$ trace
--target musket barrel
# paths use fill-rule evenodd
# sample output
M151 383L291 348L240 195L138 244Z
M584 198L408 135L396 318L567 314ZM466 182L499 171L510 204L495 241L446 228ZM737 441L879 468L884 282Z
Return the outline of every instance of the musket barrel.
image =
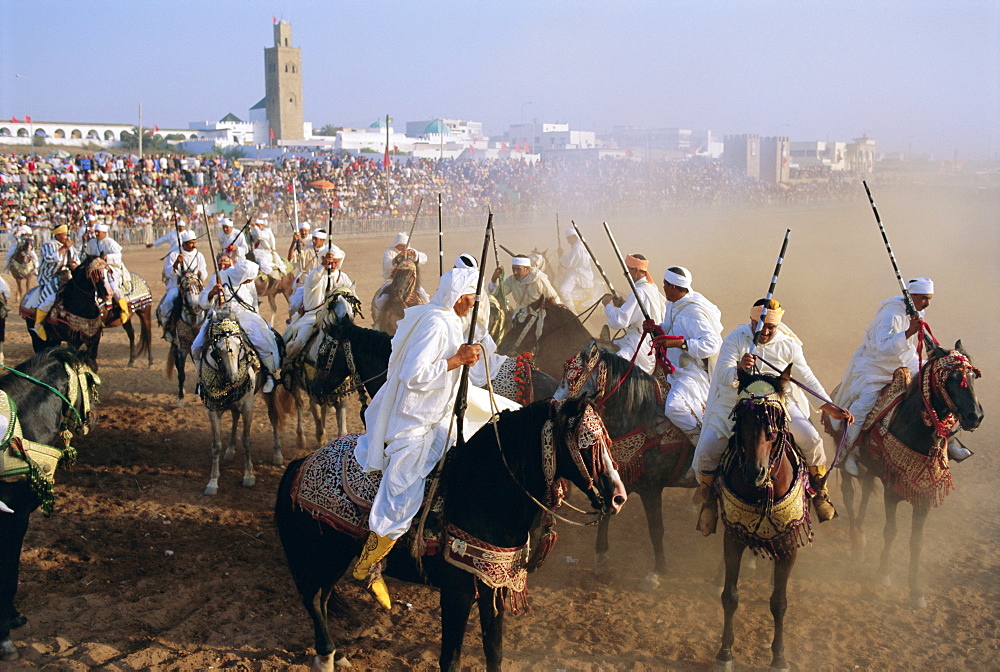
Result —
M493 230L493 213L490 209L480 262L475 298L471 313L471 323L466 344L471 346L474 342L481 296L490 241ZM464 420L467 403L470 367L467 365L463 365L456 398L455 410L456 420L456 437L459 445L464 444Z
M575 223L575 221L571 220L572 225L588 254L595 265L612 295L618 298L618 293L614 288L607 275L603 269L600 263L597 259L579 228Z
M760 318L757 323L749 354L753 355L758 344L759 336L763 327L764 318L774 291L779 276L786 251L790 234L790 229L786 229L783 241L765 299Z
M645 306L641 300L634 281L632 278L627 266L612 232L606 220L603 224L605 230L610 240L628 283L632 291L636 298L636 301L646 321L651 322L651 318Z
M866 181L862 181L865 190L874 215L887 251L898 283L899 283L906 305L907 313L912 316L918 314L905 282L903 280L896 260L887 236L886 231L880 217L871 192Z

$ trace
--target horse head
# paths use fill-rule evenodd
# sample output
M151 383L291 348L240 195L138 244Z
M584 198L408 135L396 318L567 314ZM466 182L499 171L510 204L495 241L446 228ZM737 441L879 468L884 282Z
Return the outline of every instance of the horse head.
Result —
M585 397L594 401L612 437L617 438L639 427L649 426L654 422L659 410L653 377L637 368L631 366L629 361L599 346L594 339L577 354L565 362L563 378L553 398L564 400L574 397Z
M974 381L981 376L980 370L974 366L959 339L951 352L936 345L927 366L932 404L938 416L942 418L950 414L955 416L963 430L972 431L979 427L984 417L984 412L974 390Z
M603 515L618 514L627 499L626 489L611 455L611 439L603 422L589 399L576 398L561 402L551 402L552 414L555 425L553 434L556 438L555 475L569 480L587 495L593 508Z
M225 382L231 385L239 382L247 372L248 356L248 350L242 330L237 320L227 311L221 311L211 318L208 326L207 337L208 358L216 370L221 374Z
M731 416L736 421L732 440L737 450L737 456L742 462L746 482L763 489L774 477L786 444L791 440L788 425L788 415L785 404L785 387L790 379L791 364L778 376L763 374L749 374L737 368L739 397Z
M191 324L196 324L199 320L203 310L199 303L199 297L203 289L203 284L201 276L197 272L190 271L182 274L178 282L179 294L179 299L181 303L182 315L185 320Z
M401 302L405 308L412 304L411 300L421 286L420 278L419 263L412 254L413 250L406 250L395 258L393 270L390 276L390 282L385 291L389 298Z

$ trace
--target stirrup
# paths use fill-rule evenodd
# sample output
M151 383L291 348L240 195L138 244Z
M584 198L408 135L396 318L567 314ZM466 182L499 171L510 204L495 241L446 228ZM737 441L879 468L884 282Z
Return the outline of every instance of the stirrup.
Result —
M839 517L838 512L830 500L828 495L824 488L824 490L816 493L813 497L812 502L818 519L820 523L828 521Z

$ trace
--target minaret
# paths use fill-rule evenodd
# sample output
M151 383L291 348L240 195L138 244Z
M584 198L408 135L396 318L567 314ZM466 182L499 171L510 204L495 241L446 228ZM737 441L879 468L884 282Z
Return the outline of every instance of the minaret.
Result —
M265 48L265 91L266 111L269 127L275 141L299 139L303 139L303 124L301 62L300 48L292 47L292 29L288 22L282 20L274 24L274 47Z

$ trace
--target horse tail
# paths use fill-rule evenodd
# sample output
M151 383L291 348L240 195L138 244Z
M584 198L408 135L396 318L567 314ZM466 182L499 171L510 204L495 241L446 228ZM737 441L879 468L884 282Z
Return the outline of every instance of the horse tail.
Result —
M279 429L283 428L288 414L285 404L281 403L278 398L283 391L290 396L279 383L271 394L265 395L265 400L267 405L269 417L271 418L275 426Z
M139 358L150 355L151 347L151 305L148 305L139 310L137 314L140 320L140 333L139 346L135 356ZM150 357L150 364L153 362Z
M165 365L165 373L168 381L172 382L175 368L175 357L176 345L171 342Z
M286 416L290 416L295 410L295 396L282 385L277 385L273 396L275 407L279 421L279 426Z

